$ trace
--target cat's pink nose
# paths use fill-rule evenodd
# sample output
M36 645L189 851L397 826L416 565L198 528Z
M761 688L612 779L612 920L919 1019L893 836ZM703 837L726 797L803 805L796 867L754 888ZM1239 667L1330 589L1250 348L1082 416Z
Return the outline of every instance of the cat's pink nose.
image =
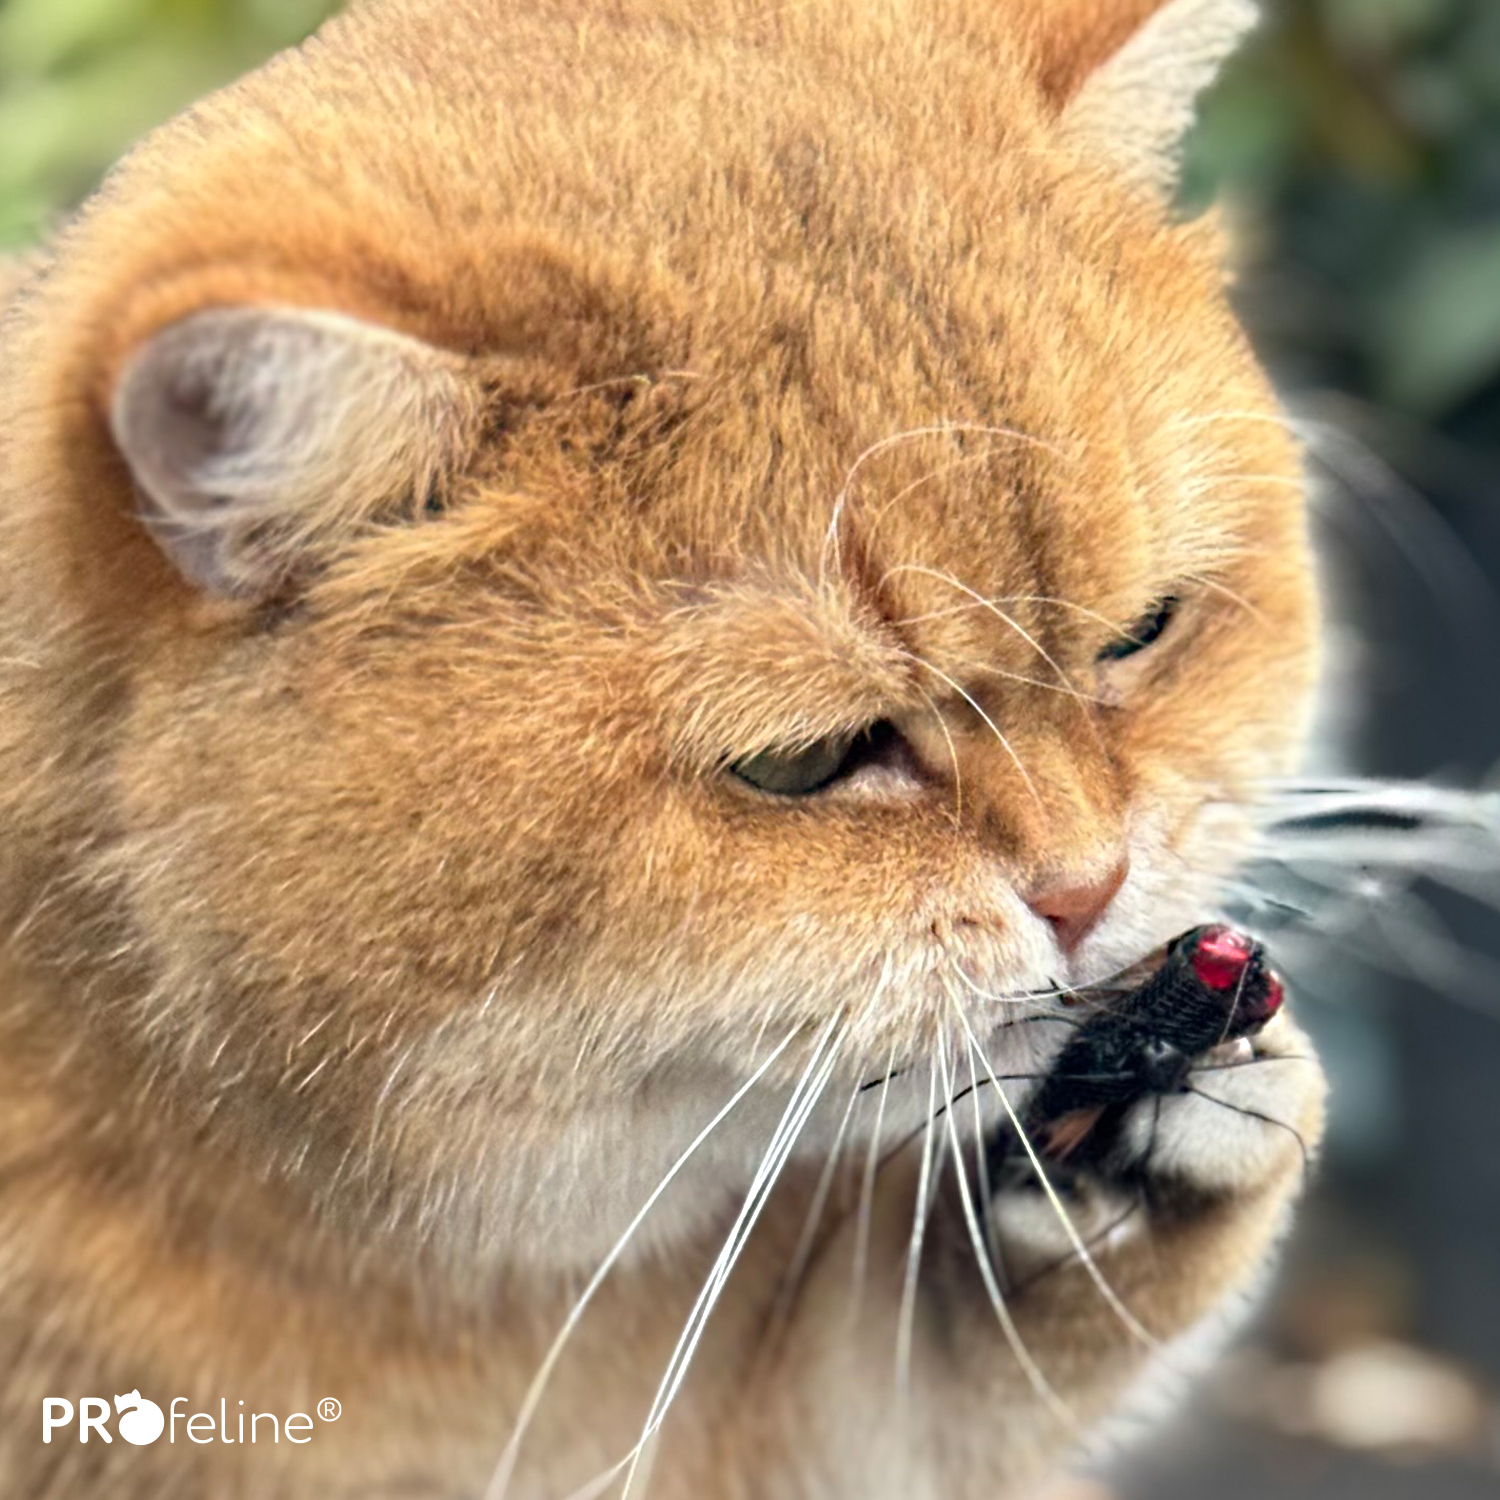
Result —
M1081 880L1067 876L1042 883L1026 894L1025 899L1031 910L1051 924L1060 947L1070 953L1098 923L1125 882L1130 867L1127 855L1098 880Z

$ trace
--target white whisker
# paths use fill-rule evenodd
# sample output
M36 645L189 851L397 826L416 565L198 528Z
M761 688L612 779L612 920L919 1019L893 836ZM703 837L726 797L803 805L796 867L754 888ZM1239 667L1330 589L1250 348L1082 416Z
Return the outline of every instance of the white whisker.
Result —
M1040 1369L1021 1335L997 1282L989 1247L974 1208L951 1104L954 1096L952 1076L948 1066L946 1041L940 1032L938 1039L938 1057L942 1075L944 1092L950 1103L944 1114L962 1206L978 1270L1000 1327L1028 1382L1045 1405L1072 1431L1081 1432L1082 1426L1076 1414L1059 1395Z
M896 1390L903 1400L909 1397L910 1368L916 1293L928 1209L935 1126L937 1074L935 1067L929 1067L929 1098L911 1235L899 1314L895 1356Z
M961 1024L993 1087L1043 1189L1073 1249L1105 1301L1131 1335L1153 1350L1159 1347L1157 1340L1130 1311L1104 1277L1046 1172L1040 1159L1011 1102L972 1029L967 1016L955 1000L953 1004Z
M968 434L1003 437L1035 447L1065 460L1069 456L1049 442L1013 428L965 422L941 422L900 431L872 444L857 456L847 473L835 500L822 551L819 575L826 586L829 552L840 565L842 560L838 533L854 480L865 464L882 453L900 444L928 437Z
M518 1458L521 1442L536 1412L545 1389L565 1347L597 1291L653 1207L706 1140L780 1058L798 1034L800 1027L793 1029L746 1080L675 1161L622 1233L574 1304L525 1395L513 1431L485 1493L485 1500L504 1500Z
M904 564L891 568L880 581L881 588L890 577L902 573L913 572L945 584L968 596L976 608L983 607L1021 637L1044 661L1069 691L1080 697L1064 670L1036 638L993 601L985 598L975 590L949 574L917 564ZM1114 630L1118 627L1101 616L1095 616ZM1061 601L1048 599L1049 604Z
M845 1033L839 1029L839 1017L833 1017L817 1036L812 1055L792 1094L729 1235L696 1302L671 1357L637 1445L631 1454L621 1500L628 1500L650 1439L660 1428L690 1366L716 1302L802 1130L818 1102L837 1061L839 1046Z
M1020 774L1032 798L1040 805L1042 801L1040 794L1024 765L1005 736L980 704L955 680L922 658L913 653L902 651L900 654L939 678L970 705L994 735Z
M930 710L943 736L949 753L954 775L955 801L954 818L955 824L962 824L962 779L959 759L953 738L940 707L926 691L919 686L917 690Z
M874 1192L884 1120L891 1082L893 1077L896 1052L892 1045L882 1079L876 1117L867 1152L860 1192L855 1238L853 1271L853 1294L851 1300L851 1318L857 1322L867 1268Z
M811 1258L855 1107L863 1091L863 1084L857 1081L852 1089L814 1192L798 1243L783 1279L781 1290L769 1321L772 1328L779 1328L789 1315Z

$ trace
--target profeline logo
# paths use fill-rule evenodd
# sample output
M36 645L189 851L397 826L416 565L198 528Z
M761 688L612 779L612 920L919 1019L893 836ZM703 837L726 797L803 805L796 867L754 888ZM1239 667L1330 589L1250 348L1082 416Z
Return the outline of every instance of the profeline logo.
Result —
M264 1442L306 1444L316 1432L313 1418L305 1413L292 1413L283 1420L271 1413L228 1412L228 1398L221 1398L218 1418L209 1412L186 1412L187 1397L177 1396L169 1404L169 1415L157 1404L135 1391L113 1397L119 1436L133 1446L154 1444L166 1432L168 1443L177 1443L179 1423L187 1439L196 1444L238 1444ZM92 1436L108 1444L115 1439L106 1426L111 1415L109 1400L86 1396L77 1402L78 1442L87 1443ZM74 1402L66 1398L46 1397L42 1404L42 1442L51 1444L54 1431L71 1427L75 1414ZM317 1414L325 1423L338 1420L342 1407L335 1398L325 1397L317 1404Z
M126 1395L114 1397L115 1410L121 1416L118 1425L120 1436L133 1445L142 1446L155 1442L160 1436L165 1425L165 1418L161 1408L153 1402L141 1397L138 1389Z

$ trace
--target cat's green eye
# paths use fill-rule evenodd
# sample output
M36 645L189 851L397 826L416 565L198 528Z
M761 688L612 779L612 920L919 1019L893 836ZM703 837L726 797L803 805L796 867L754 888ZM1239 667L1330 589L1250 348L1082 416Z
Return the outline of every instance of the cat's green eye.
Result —
M800 748L788 751L768 750L740 759L730 767L734 775L763 791L785 796L805 796L820 790L839 777L848 767L858 737L850 733L822 738Z
M1099 653L1098 660L1102 662L1118 661L1134 655L1150 646L1162 636L1176 615L1180 602L1174 595L1164 598L1119 637L1105 646Z

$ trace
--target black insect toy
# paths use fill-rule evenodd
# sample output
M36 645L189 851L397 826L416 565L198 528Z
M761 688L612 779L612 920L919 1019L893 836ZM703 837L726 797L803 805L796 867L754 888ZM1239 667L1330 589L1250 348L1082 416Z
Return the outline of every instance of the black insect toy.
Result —
M1189 1073L1207 1052L1254 1035L1281 1009L1285 997L1283 983L1269 966L1262 946L1249 936L1223 924L1193 928L1170 943L1160 966L1133 990L1113 988L1083 994L1082 1003L1098 1007L1082 1021L1026 1104L1023 1122L1033 1138L1050 1145L1050 1154L1073 1157L1086 1136L1141 1098L1175 1093L1186 1087Z

